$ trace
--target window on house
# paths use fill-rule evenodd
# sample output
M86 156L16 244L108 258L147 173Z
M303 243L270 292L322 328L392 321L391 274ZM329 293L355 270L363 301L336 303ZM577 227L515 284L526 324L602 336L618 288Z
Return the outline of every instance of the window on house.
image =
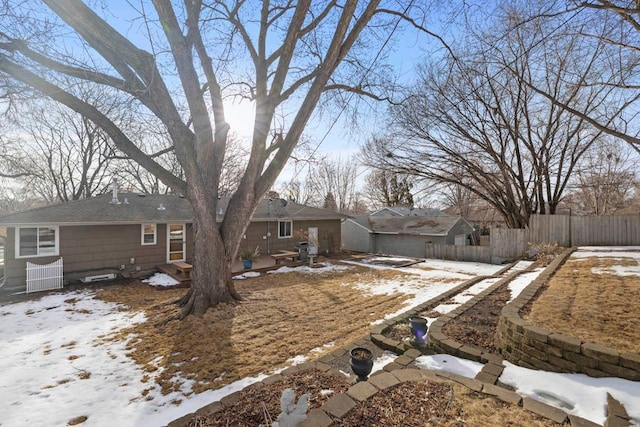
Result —
M142 224L142 232L141 245L155 245L157 240L157 229L156 224Z
M16 250L19 258L20 257L55 256L59 254L58 241L58 227L47 226L45 227L21 227L17 229L17 233Z
M278 238L288 238L292 237L292 221L279 221L278 224Z

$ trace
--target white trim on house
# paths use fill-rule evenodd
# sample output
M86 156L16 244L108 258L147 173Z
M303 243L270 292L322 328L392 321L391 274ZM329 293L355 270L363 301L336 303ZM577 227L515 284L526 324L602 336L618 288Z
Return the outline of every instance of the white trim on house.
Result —
M183 262L186 261L186 232L187 230L186 223L166 223L166 240L167 246L166 244L167 263ZM179 251L171 251L171 240L179 240L177 239L171 239L171 234L170 230L171 226L182 226L182 247L181 251L182 253L182 258L173 258L172 260L172 255L181 253ZM173 243L178 243L177 241Z
M59 242L59 226L55 225L24 225L26 226L15 227L15 258L18 259L33 258L55 256L59 256L59 251L60 247ZM21 255L21 238L20 231L23 229L36 229L35 240L36 238L35 244L36 254L25 255ZM41 248L41 236L40 229L49 229L54 231L53 247L49 244Z
M288 238L292 238L293 236L293 221L291 220L278 220L278 239ZM281 224L285 224L289 223L289 231L288 235L281 235L282 227L281 229ZM285 232L287 231L286 229L286 225L285 226Z
M155 223L144 223L142 224L141 225L141 245L145 246L146 245L156 245L157 243L157 224ZM153 238L152 242L145 242L145 235L150 235L153 234ZM147 232L146 233L144 228L148 226L153 226L153 233Z

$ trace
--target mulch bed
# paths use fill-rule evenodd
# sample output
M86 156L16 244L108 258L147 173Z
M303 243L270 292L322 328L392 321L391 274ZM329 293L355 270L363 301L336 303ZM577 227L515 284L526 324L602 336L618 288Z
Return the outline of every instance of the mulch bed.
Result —
M443 333L452 339L460 343L481 349L486 352L498 353L494 341L497 326L500 316L502 308L505 306L511 295L508 284L505 284L484 298L478 303L451 321L446 323L443 329Z
M468 310L445 325L443 331L448 337L458 342L481 349L485 352L497 353L494 342L494 338L501 311L509 299L511 294L507 284L505 284ZM408 320L395 324L383 332L384 336L400 342L409 341L413 339ZM437 317L441 314L431 311L420 315L426 317Z
M358 405L340 420L334 420L334 426L385 426L422 427L428 419L433 422L445 417L447 411L453 400L453 390L451 384L432 382L424 383L405 383L380 391L370 398Z
M342 394L348 389L350 385L345 377L338 374L326 373L316 369L311 369L282 377L281 379L270 384L258 383L248 387L240 392L240 399L231 406L225 406L222 410L209 415L197 415L188 423L188 427L233 426L240 426L255 427L259 425L271 425L281 412L280 401L283 390L287 388L294 389L297 401L303 393L308 395L308 411L319 407L325 402L336 394Z

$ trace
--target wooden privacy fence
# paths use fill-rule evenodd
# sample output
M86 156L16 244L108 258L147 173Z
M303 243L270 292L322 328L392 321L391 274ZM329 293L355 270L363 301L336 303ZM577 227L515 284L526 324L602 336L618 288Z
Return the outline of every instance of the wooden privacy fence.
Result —
M640 246L640 215L592 216L545 215L531 215L528 229L505 229L491 228L490 237L490 246L461 246L430 244L426 245L426 258L479 262L500 263L522 257L527 253L529 244L549 243L567 247L574 246Z
M40 265L29 262L26 263L26 292L28 293L55 289L59 289L63 287L63 260L62 258L49 264L44 265Z
M527 236L527 230L515 229L501 229L491 228L491 235L490 246L462 246L452 245L426 244L426 258L489 263L499 263L523 257L526 253L528 249Z
M463 246L427 243L426 245L425 258L450 260L487 263L491 263L492 253L491 246Z
M532 215L529 222L529 243L556 243L561 246L585 246L589 245L596 246L633 246L640 245L640 215L590 216L546 215Z
M524 256L528 249L528 232L524 229L505 229L491 228L490 246L492 250L492 262L500 263L504 261L511 260Z
M528 241L533 244L546 243L556 243L561 246L571 247L571 237L570 233L571 221L574 217L563 215L532 215L529 220L528 237Z

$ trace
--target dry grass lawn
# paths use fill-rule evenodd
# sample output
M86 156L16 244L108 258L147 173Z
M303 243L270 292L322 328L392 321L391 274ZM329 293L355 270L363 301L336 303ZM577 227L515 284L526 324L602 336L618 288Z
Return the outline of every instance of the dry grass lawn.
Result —
M616 259L596 257L581 260L568 260L550 281L548 287L534 303L527 319L536 324L549 330L577 337L582 340L610 347L622 352L640 353L640 288L638 276L622 276L605 272L615 266L638 265L633 258ZM593 267L603 269L603 274L592 274Z
M185 289L158 291L142 283L111 286L97 293L99 299L125 304L133 310L144 310L149 318L146 322L120 332L116 339L127 340L131 333L135 337L130 343L131 357L148 371L150 390L154 380L160 384L164 393L180 390L176 374L195 381L194 392L201 392L208 389L216 389L245 377L271 372L287 365L288 358L308 353L315 348L331 342L337 347L359 338L370 330L370 323L400 309L408 296L401 294L386 296L368 296L362 291L346 285L353 282L370 282L393 279L401 280L405 273L389 270L374 270L362 267L354 267L344 271L333 271L325 275L293 273L263 275L257 278L236 282L237 289L245 299L242 303L234 305L222 305L210 310L200 318L191 316L183 321L171 321L161 326L153 326L177 314L178 308L171 304L184 293Z

